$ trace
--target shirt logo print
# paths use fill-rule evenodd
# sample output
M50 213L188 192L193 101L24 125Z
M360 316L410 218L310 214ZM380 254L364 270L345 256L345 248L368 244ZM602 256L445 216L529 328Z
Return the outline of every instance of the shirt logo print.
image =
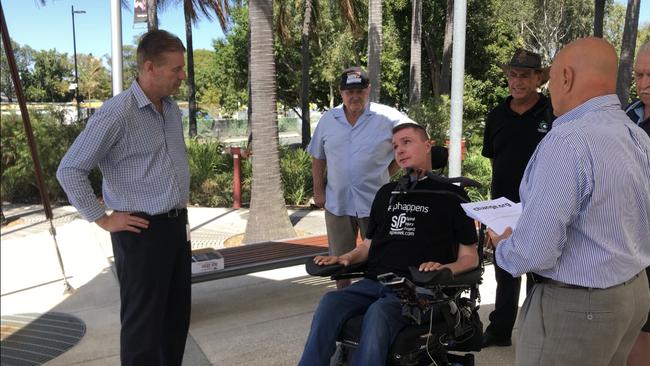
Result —
M543 120L539 122L538 126L537 131L543 133L547 133L548 131L548 125L546 121Z
M409 216L403 212L398 215L393 215L391 218L391 224L390 231L389 235L396 236L406 236L410 237L415 236L415 217Z

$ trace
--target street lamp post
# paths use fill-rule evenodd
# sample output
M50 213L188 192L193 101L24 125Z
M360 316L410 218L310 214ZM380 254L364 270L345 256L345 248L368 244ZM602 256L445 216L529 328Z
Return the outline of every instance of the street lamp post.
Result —
M82 119L81 118L80 114L80 110L79 91L78 93L79 85L78 77L77 60L76 45L75 22L75 14L83 14L87 12L80 10L75 11L73 4L71 7L73 37L74 64L75 78L75 96L77 112L78 120Z

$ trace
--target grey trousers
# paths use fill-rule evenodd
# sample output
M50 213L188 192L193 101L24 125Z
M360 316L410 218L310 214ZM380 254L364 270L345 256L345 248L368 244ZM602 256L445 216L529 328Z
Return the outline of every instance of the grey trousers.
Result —
M624 365L628 354L647 317L650 306L650 291L648 291L648 280L644 270L638 276L623 284L606 289L581 289L565 288L549 284L536 284L526 299L520 311L518 327L519 333L516 348L516 366L534 365L538 366L603 365Z
M325 209L325 219L328 238L329 250L329 254L339 256L353 250L356 246L358 232L364 240L369 220L370 219L367 217L362 218L350 216L336 216Z

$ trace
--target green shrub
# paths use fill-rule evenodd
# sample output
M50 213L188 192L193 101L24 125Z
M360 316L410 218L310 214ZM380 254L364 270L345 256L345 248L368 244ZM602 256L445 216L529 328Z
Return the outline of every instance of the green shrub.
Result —
M187 149L191 180L190 187L190 203L203 206L222 207L233 206L233 156L224 153L224 145L213 139L187 139ZM21 118L15 114L3 116L1 120L2 172L1 199L13 202L38 202L40 198L36 181L32 162ZM84 129L84 123L62 124L62 116L53 111L50 113L34 113L31 118L45 180L51 200L55 202L66 202L67 198L57 181L55 174L61 159L79 133ZM285 188L285 199L288 204L304 204L311 198L312 192L311 169L311 156L301 149L280 148L282 180ZM249 204L252 179L252 168L251 159L241 159L241 203L245 205ZM90 179L96 194L101 195L101 174L97 168L90 173ZM232 120L236 128L245 127L245 121Z
M232 155L224 153L224 145L216 140L194 140L187 141L187 148L191 179L190 188L190 203L195 205L215 207L228 207L233 205L233 159ZM250 201L250 176L251 168L249 159L241 159L241 199L242 205Z
M481 155L479 147L469 149L462 164L462 175L475 180L481 183L483 187L479 189L475 188L469 188L468 193L472 201L481 201L490 199L490 187L492 171L490 160Z
M292 117L279 117L278 120L278 131L281 132L298 132L298 118Z
M411 107L408 112L409 117L425 127L431 139L437 145L444 145L446 140L448 140L450 113L450 101L448 96L444 95L436 99L431 98Z
M1 195L3 200L15 202L38 202L40 198L29 147L21 116L14 114L8 114L1 118L1 125L2 176ZM68 201L56 178L56 170L62 158L76 137L84 129L84 124L80 122L64 125L61 113L53 110L40 113L30 113L30 119L45 183L51 200L55 202L61 202ZM94 190L97 194L101 194L101 175L97 169L90 173L90 179Z
M233 202L233 160L232 155L223 153L224 148L221 143L210 140L205 141L189 140L188 145L188 159L190 163L191 185L190 202L195 205L229 207ZM284 191L285 203L292 205L306 204L312 195L311 157L305 150L282 147L280 153L280 165ZM250 196L252 181L252 164L251 159L241 159L241 205L247 205L250 201Z
M313 190L311 168L311 157L308 152L301 149L282 147L280 157L280 164L282 180L284 188L284 196L286 204L299 205L307 203L312 196Z
M197 204L208 206L212 204L217 192L225 188L222 181L227 180L227 177L219 177L219 172L232 172L232 164L227 157L223 153L223 145L217 142L208 141L202 142L195 139L187 140L187 146L188 160L190 172L190 202Z

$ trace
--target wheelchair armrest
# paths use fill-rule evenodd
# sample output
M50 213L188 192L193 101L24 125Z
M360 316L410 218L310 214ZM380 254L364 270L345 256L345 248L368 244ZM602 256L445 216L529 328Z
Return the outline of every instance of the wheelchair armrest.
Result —
M482 272L480 267L478 267L473 270L454 276L450 269L446 268L437 271L427 272L422 272L416 267L410 266L409 269L413 282L421 286L432 285L463 286L468 286L476 284L480 282Z
M319 265L314 262L314 257L309 257L306 262L305 265L307 273L313 276L326 277L328 276L342 278L350 278L362 276L365 272L366 264L365 262L353 264L346 266L341 265L343 264L325 265Z

